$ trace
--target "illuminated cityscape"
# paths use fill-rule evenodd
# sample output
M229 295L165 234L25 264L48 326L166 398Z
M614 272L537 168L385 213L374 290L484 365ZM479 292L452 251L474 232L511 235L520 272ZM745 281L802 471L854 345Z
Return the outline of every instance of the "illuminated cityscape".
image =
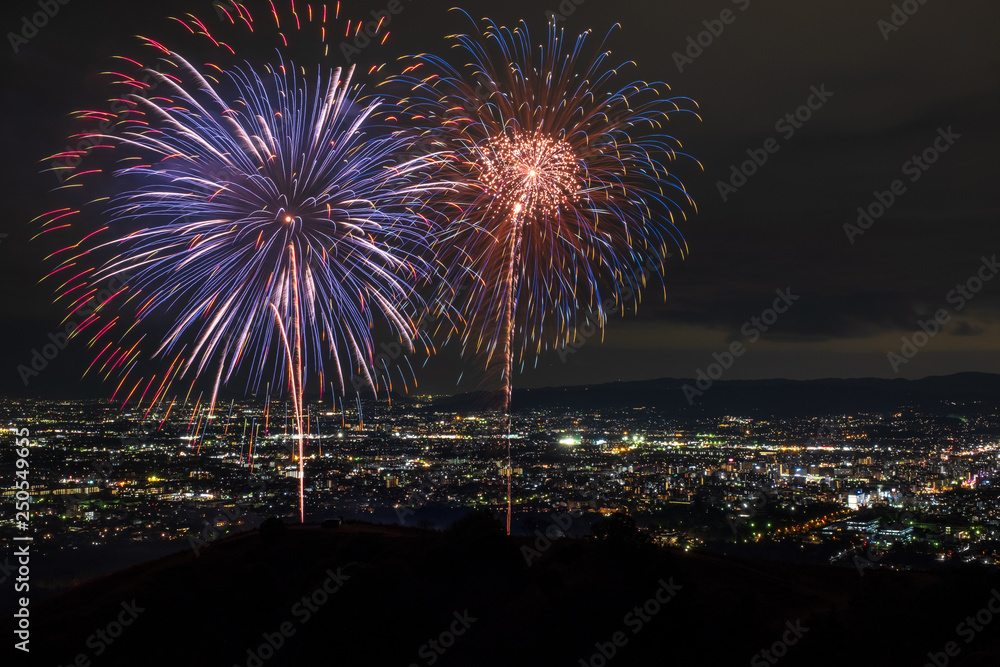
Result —
M948 417L914 408L898 412L791 418L708 417L671 419L652 407L597 411L537 409L516 412L511 424L515 531L527 534L553 514L568 513L575 519L565 534L587 536L592 522L619 512L633 516L657 543L691 549L744 553L854 567L863 555L868 567L920 569L953 562L996 566L1000 495L994 487L1000 436L1000 416L957 403ZM165 407L142 416L103 401L6 401L3 418L12 430L27 413L32 434L32 493L39 550L69 550L117 543L174 541L196 546L207 539L256 527L264 517L295 514L298 468L283 405L234 400L211 414L177 406L165 417ZM433 396L394 402L362 403L342 411L313 401L306 457L307 521L345 519L441 528L472 509L500 512L505 508L506 422L496 414L434 408ZM14 512L5 513L5 524L12 527Z

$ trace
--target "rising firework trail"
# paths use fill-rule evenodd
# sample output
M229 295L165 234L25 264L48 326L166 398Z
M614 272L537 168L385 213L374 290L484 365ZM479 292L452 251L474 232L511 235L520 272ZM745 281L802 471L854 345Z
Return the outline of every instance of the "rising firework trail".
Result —
M442 164L442 173L462 186L446 200L452 223L435 244L443 266L451 269L442 285L463 295L455 309L464 314L463 351L482 355L486 374L499 373L500 406L507 419L507 530L510 534L512 513L510 408L516 355L521 366L547 349L564 348L576 339L579 313L589 306L603 332L608 311L638 300L649 279L661 280L669 246L688 251L675 223L695 203L665 163L682 156L680 142L661 132L672 115L687 112L697 117L693 100L669 97L667 84L636 81L618 85L619 67L609 67L605 44L585 56L589 31L569 40L551 18L546 43L534 50L524 21L511 30L486 19L482 32L451 37L465 67L456 69L438 55L418 55L398 80L411 85L413 94L405 101L414 119L424 119L423 140L435 150L446 150L455 158Z
M440 57L426 54L414 57L399 80L411 86L413 92L404 102L414 119L422 119L423 139L430 148L447 150L455 157L442 165L442 173L461 186L444 201L452 222L435 246L450 271L445 289L464 289L457 310L464 314L463 350L481 353L486 370L499 373L503 411L509 409L516 356L523 365L546 349L557 349L574 341L581 311L590 306L603 330L608 311L638 298L651 279L662 283L663 263L673 245L685 254L688 249L674 223L695 205L677 177L664 164L683 156L679 141L662 133L664 124L676 113L696 114L693 100L669 97L667 84L638 81L616 83L621 67L610 67L604 43L587 56L588 32L570 39L550 21L546 43L533 50L525 22L510 30L485 19L482 33L451 37L464 67L457 69Z
M228 435L228 431L229 429L232 416L232 412L235 400L236 399L232 399L230 407L228 412L226 425L224 435Z
M363 97L353 70L299 67L279 55L271 65L203 65L153 39L140 38L155 56L146 64L122 57L124 72L109 73L122 91L114 112L84 111L80 117L111 122L111 130L91 135L98 147L118 160L113 168L77 169L63 181L66 189L102 175L113 175L117 193L91 202L86 216L64 207L41 216L39 235L69 227L75 241L49 256L57 266L45 277L56 284L57 300L69 303L67 321L93 300L99 284L113 276L129 275L125 285L99 303L72 332L97 352L90 368L105 378L122 375L118 390L135 396L146 364L173 361L150 405L162 401L176 384L211 375L206 422L212 418L219 390L243 373L244 391L256 393L265 380L286 388L293 402L298 443L300 518L304 521L303 474L303 395L308 382L315 380L321 392L330 376L344 393L344 377L359 377L375 394L373 327L385 327L409 351L414 351L415 321L424 306L416 290L429 273L427 237L431 226L424 201L441 186L429 185L426 175L436 159L428 154L400 160L411 140L386 128L388 107L378 98ZM300 15L292 4L293 25L322 20L324 37L327 9L307 5ZM194 35L206 35L218 48L234 49L209 34L203 22L188 16L177 20ZM241 5L233 4L231 22L253 27L253 20ZM271 4L275 24L282 30L281 18Z

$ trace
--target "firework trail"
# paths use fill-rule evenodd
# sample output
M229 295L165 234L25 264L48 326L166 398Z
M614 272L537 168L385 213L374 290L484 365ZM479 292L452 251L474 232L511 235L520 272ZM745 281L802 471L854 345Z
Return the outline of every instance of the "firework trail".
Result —
M328 367L343 392L345 376L360 375L375 393L373 326L385 325L408 351L414 351L415 318L423 304L415 289L428 273L426 200L434 188L424 176L435 158L426 155L398 160L409 140L385 127L387 107L378 98L362 98L353 69L299 68L279 55L274 65L202 66L157 41L141 37L156 55L156 68L126 57L135 74L112 73L126 92L117 99L118 112L83 112L83 118L114 120L113 129L92 138L118 159L113 168L78 170L64 180L64 188L79 187L84 175L106 172L116 177L118 193L91 203L105 222L96 228L79 223L78 210L58 209L41 217L41 234L71 226L77 241L50 255L57 265L45 278L56 282L57 301L68 303L67 321L93 300L99 282L121 274L130 276L125 285L99 303L72 332L98 352L87 371L122 378L115 393L131 388L126 403L143 381L142 370L154 358L170 365L150 399L151 407L166 396L174 383L212 374L210 415L220 388L246 369L246 391L256 391L268 376L291 393L299 442L300 506L302 482L303 395L306 383L315 377L322 392ZM196 18L176 19L190 31L233 53ZM233 4L231 21L253 27L253 20L241 5ZM326 22L326 10L308 6L308 19ZM292 4L295 25L304 22ZM275 23L281 28L281 20L271 4Z
M440 164L447 179L461 185L444 202L452 222L435 243L443 266L450 267L445 289L466 286L458 309L466 315L462 334L463 352L475 351L485 358L485 367L499 372L504 412L509 408L516 354L521 366L544 350L573 342L581 311L588 306L597 314L597 326L604 328L608 311L639 296L650 278L660 281L669 246L688 249L674 223L694 202L663 162L685 157L678 141L662 133L663 126L674 113L695 113L696 103L686 98L669 98L666 84L638 81L617 85L618 68L610 67L603 42L589 57L584 51L589 32L570 40L550 21L546 43L533 52L525 22L510 30L485 19L483 33L450 37L466 66L456 69L437 55L418 55L396 81L410 85L413 93L403 101L413 118L423 119L425 145L450 152L454 158Z

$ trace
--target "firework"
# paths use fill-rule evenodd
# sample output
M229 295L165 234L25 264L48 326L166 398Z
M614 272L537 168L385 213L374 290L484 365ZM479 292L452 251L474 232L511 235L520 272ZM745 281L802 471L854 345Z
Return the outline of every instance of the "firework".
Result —
M118 82L131 91L119 97L112 130L94 136L99 146L113 149L118 193L95 202L107 222L77 235L78 241L52 254L58 265L46 277L57 282L57 300L69 303L67 319L80 318L81 307L92 303L99 284L113 276L129 275L123 287L98 302L74 329L97 353L88 371L122 378L116 390L153 408L176 384L212 373L211 414L220 388L246 369L246 390L256 391L269 376L290 392L297 424L300 496L302 482L303 395L306 383L315 377L322 392L327 367L343 393L345 376L360 375L375 393L373 328L381 322L411 352L418 337L414 317L423 304L415 289L428 271L426 238L430 224L422 212L431 187L422 176L434 160L427 155L399 161L407 140L382 126L381 100L361 97L361 88L353 84L354 71L315 69L312 74L282 59L266 67L200 67L157 41L145 39L158 55L156 68L126 58L139 69L135 75L119 74ZM43 216L41 234L60 228L75 211L60 209ZM153 357L169 367L161 377L138 378ZM200 21L181 21L193 33L209 34ZM77 170L63 187L75 187L76 177L102 170ZM85 112L90 119L109 118L101 112ZM249 26L242 9L230 7Z
M547 42L533 53L524 21L512 30L486 20L481 34L452 36L455 48L468 63L458 70L437 55L418 55L397 80L413 87L405 102L413 118L426 119L423 139L429 147L448 151L454 158L442 164L442 173L461 186L446 199L451 223L435 244L450 272L446 287L466 286L459 309L464 313L463 350L482 354L486 369L499 371L504 411L509 407L516 350L521 366L543 351L573 342L579 313L589 306L603 329L608 312L640 294L652 277L662 282L663 263L670 246L688 250L674 222L695 205L665 162L681 157L680 142L662 133L663 126L674 113L695 113L696 104L685 98L669 98L667 84L638 82L615 85L619 69L610 67L603 42L591 57L584 56L588 32L571 41L550 21Z

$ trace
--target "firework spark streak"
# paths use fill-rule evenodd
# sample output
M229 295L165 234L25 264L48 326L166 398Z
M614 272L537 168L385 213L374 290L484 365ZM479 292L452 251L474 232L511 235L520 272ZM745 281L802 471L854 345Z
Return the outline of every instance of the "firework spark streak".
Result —
M95 283L114 275L130 274L127 285L105 300L73 333L99 352L87 372L123 376L116 393L154 385L129 380L151 356L171 365L148 398L150 407L165 399L173 383L212 373L211 416L219 390L242 369L248 370L245 390L256 391L269 374L292 394L298 433L299 485L303 480L303 391L312 377L323 391L325 361L343 392L345 375L360 373L375 394L381 389L373 368L373 327L380 322L411 352L418 337L415 320L424 306L415 288L429 275L427 198L437 189L424 177L436 158L426 155L399 161L408 140L384 125L385 107L380 99L362 98L350 71L318 69L312 74L282 59L267 67L200 67L154 40L144 39L159 55L156 70L129 59L146 79L119 73L117 82L126 87L113 131L95 136L100 148L115 149L118 194L97 200L107 223L77 236L77 242L53 253L58 265L46 277L57 283L57 299L70 303L68 318L96 292ZM65 218L78 212L61 208L42 217L40 234L67 226ZM96 170L74 172L63 187L78 187L78 177ZM189 19L186 28L208 34L198 19ZM156 96L142 94L155 86Z
M499 374L504 412L509 408L516 354L521 366L544 350L572 342L578 315L589 306L596 312L602 330L606 322L605 303L619 304L627 294L640 295L650 277L660 282L668 246L688 250L674 222L695 206L679 179L663 165L682 156L679 142L661 131L674 113L695 113L696 104L686 98L668 98L666 84L633 82L621 87L613 83L619 70L608 66L603 43L593 56L584 55L587 32L571 41L550 21L546 43L533 52L525 23L509 30L486 19L482 35L456 35L451 38L468 64L457 70L437 55L418 55L397 80L413 88L405 103L413 117L425 119L423 143L449 151L455 158L441 164L444 175L461 186L448 196L451 224L435 243L443 265L452 269L445 286L468 285L459 310L467 315L462 334L463 350L481 352L488 372L492 366Z

